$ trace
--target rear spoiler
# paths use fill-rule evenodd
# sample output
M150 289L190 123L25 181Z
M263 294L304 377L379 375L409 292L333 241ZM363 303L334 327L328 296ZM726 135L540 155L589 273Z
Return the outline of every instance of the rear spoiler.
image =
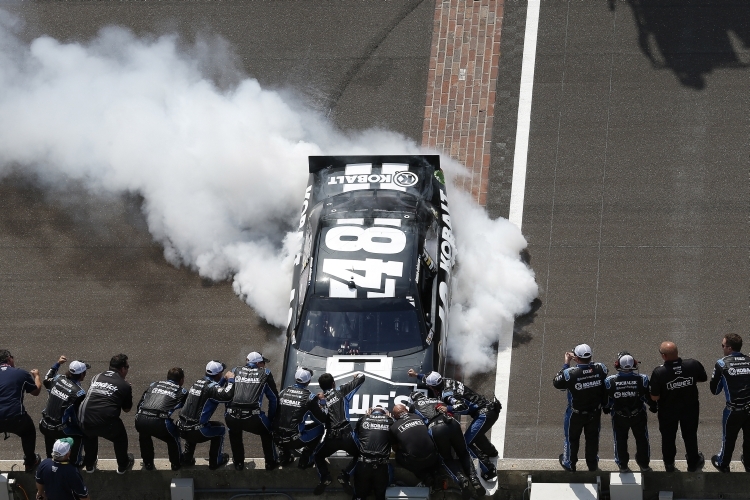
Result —
M330 167L339 168L343 168L350 164L365 164L370 163L376 165L386 163L407 164L411 166L432 166L436 172L440 169L440 159L439 155L357 155L353 156L309 156L309 173L313 174Z

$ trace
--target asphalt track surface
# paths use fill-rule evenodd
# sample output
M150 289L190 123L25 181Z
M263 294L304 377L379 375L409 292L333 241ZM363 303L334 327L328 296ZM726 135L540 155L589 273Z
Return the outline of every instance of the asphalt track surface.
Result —
M683 355L699 359L709 371L717 357L723 332L745 333L748 325L748 201L750 12L742 1L645 2L592 0L542 1L539 26L523 226L529 245L528 257L541 289L534 313L516 322L511 371L505 458L555 458L562 450L563 394L553 389L550 381L561 366L563 353L579 342L591 343L596 358L611 367L615 353L625 348L634 354L647 374L659 363L658 342L674 339ZM29 181L15 178L0 184L0 333L22 367L46 369L60 353L85 358L102 370L112 354L122 351L131 355L131 380L137 394L175 363L185 367L189 379L200 373L208 356L239 363L250 349L262 348L280 371L281 348L277 332L234 296L228 283L206 283L189 271L169 267L149 238L136 199L92 200L83 195L66 207L51 201ZM28 2L3 4L25 19L27 39L43 33L65 40L86 40L107 24L126 25L139 34L179 33L185 37L221 35L232 44L242 69L268 87L292 87L344 129L381 125L420 139L434 2L183 2ZM487 208L491 216L508 215L526 6L526 2L506 0ZM719 450L722 398L703 389L699 445L708 458ZM18 438L3 442L0 459L20 456ZM481 391L491 391L495 378L490 374L470 381ZM611 459L612 450L605 422L599 456ZM658 430L651 418L652 457L660 458ZM38 417L45 398L26 398L29 411ZM99 452L110 458L112 448L103 444Z

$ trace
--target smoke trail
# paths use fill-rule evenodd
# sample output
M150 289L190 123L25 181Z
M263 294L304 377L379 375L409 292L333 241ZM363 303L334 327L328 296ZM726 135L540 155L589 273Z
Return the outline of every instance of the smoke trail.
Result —
M203 46L191 56L179 51L174 35L145 40L119 28L107 28L88 44L62 43L44 36L25 46L13 34L8 17L0 10L0 179L12 171L38 178L49 186L75 181L95 193L138 192L144 199L143 208L151 234L164 248L164 256L171 264L189 266L202 276L215 280L232 279L235 292L272 324L284 326L296 243L292 230L307 178L307 156L322 154L419 154L419 146L399 135L376 129L350 136L335 130L325 119L280 94L262 89L256 80L247 78L228 89L220 89L200 70L211 65L202 59L231 60L226 54L213 54ZM454 294L457 306L452 317L457 360L481 355L477 368L489 367L496 318L522 313L537 293L532 273L517 257L525 242L519 231L505 220L493 221L465 196L452 190L461 268ZM481 347L472 354L465 346L468 335Z

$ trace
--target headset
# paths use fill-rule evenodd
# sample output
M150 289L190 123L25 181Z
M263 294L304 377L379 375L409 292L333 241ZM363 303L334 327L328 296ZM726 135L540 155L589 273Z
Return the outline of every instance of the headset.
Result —
M637 370L640 363L641 362L637 360L627 351L622 351L617 354L617 356L614 365L616 369L616 370L620 371L624 370L621 368L620 361L621 358L626 355L631 355L629 356L633 357L634 362L634 366L631 370Z

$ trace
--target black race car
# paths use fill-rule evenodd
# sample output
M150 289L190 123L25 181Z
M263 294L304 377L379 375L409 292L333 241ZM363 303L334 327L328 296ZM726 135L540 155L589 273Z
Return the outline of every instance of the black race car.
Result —
M296 258L289 311L282 388L293 384L296 367L303 366L314 370L312 387L321 373L330 372L339 383L348 381L356 371L368 375L365 384L354 397L350 412L353 420L377 404L389 407L404 402L416 387L416 379L407 377L409 367L424 372L443 369L445 364L447 320L450 297L450 281L456 253L443 174L436 156L322 156L309 158L309 178L299 223L302 245Z

